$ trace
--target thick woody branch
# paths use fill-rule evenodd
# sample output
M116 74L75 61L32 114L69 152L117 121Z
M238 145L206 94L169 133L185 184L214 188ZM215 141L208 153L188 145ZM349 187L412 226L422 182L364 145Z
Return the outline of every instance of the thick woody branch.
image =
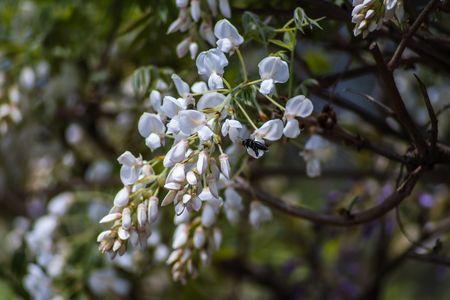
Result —
M422 167L419 167L414 170L398 188L380 204L364 211L345 216L325 214L302 207L290 204L260 189L251 187L250 185L241 178L237 179L238 188L257 198L259 200L272 207L284 212L289 215L310 221L316 223L327 225L342 226L352 226L367 223L375 220L381 217L391 210L404 200L412 191L422 172Z
M392 103L395 112L399 121L404 129L408 134L413 143L417 148L421 154L426 153L427 145L424 139L416 125L412 119L405 106L402 98L397 88L393 75L392 71L388 70L386 66L382 55L376 43L373 43L370 47L378 68L381 79L385 87L387 93Z

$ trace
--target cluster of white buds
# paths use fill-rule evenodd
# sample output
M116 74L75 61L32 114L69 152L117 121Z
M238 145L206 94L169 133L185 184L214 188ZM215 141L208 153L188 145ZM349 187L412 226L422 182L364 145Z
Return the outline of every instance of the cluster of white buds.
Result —
M209 263L213 252L220 248L222 237L221 231L216 227L209 227L202 224L204 221L197 218L191 222L178 225L175 231L172 244L173 249L166 262L171 268L172 277L176 281L186 282L187 278L196 276L200 265L204 265Z
M224 19L217 22L213 33L217 39L216 48L201 52L196 59L197 71L203 81L198 81L191 86L175 73L171 77L178 96L169 95L166 83L150 93L149 105L154 112L144 112L138 121L138 130L149 149L153 151L164 146L169 147L164 156L157 156L146 162L141 156L136 157L127 151L118 158L121 167L120 176L124 186L116 195L113 208L100 222L114 222L112 227L99 235L100 251L123 255L131 235L136 234L144 247L158 214L158 202L162 206L172 206L175 214L174 222L177 227L174 233L172 246L173 250L166 262L171 266L174 280L184 281L197 273L198 267L209 260L211 253L220 246L221 235L216 223L222 211L230 223L236 224L244 207L239 193L234 189L234 170L241 170L234 164L245 161L231 159L244 152L243 145L251 157L260 158L267 149L266 142L274 142L284 137L295 138L301 133L298 118L308 117L313 111L313 103L303 95L293 97L283 106L271 97L276 96L275 83L285 83L289 78L289 65L279 57L271 56L264 58L259 64L260 79L249 81L239 48L245 40L230 22ZM266 121L258 127L250 117L237 95L246 87L253 86L256 91L258 84L261 95L285 112L283 117ZM233 53L237 53L245 79L233 88L223 77L229 59ZM253 226L259 227L261 223L270 220L272 216L270 209L257 201L253 201L250 206L249 220ZM182 8L186 8L187 2L179 1ZM251 134L248 129L248 125L255 129ZM231 144L227 151L222 149Z
M224 18L231 18L231 8L228 0L207 0L204 6L208 6L209 10L203 8L201 0L176 0L176 4L179 9L179 14L177 19L170 24L167 32L168 34L176 32L185 32L189 31L190 35L182 40L176 47L176 52L178 57L183 57L189 53L192 59L195 59L198 51L198 44L195 39L196 35L192 29L196 23L202 22L198 28L198 36L214 47L216 43L216 37L213 32L212 24L213 24L212 18L217 17L219 12ZM230 45L227 44L222 47L227 47Z
M389 21L391 20L399 22L403 21L404 13L403 0L353 0L352 22L356 24L354 28L354 35L357 36L362 33L364 39L370 32L380 29L384 21Z

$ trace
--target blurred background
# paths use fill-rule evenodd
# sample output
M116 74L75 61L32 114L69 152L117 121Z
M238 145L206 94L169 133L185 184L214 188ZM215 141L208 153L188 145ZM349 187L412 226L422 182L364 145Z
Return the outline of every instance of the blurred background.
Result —
M450 264L422 262L408 257L394 264L391 260L408 248L428 222L444 219L450 210L449 167L440 167L422 181L405 203L379 220L358 227L337 228L315 224L273 210L273 219L258 229L250 228L245 216L237 227L220 220L223 237L222 247L215 254L211 265L201 269L198 277L183 284L173 282L165 262L169 252L173 229L173 212L166 212L153 232L147 249L132 248L123 256L112 260L99 252L96 237L106 227L97 223L108 211L120 185L118 157L126 149L149 158L151 154L136 130L141 113L149 110L149 90L171 88L170 74L175 71L191 84L198 79L195 64L188 54L178 59L176 48L188 33L165 34L169 26L179 15L175 1L157 0L1 0L0 5L0 238L0 299L354 299L363 292L369 282L375 284L373 299L450 299ZM290 19L295 8L302 5L310 17L327 17L320 23L324 30L308 31L298 37L295 69L296 87L313 99L317 115L328 102L335 109L341 126L366 134L376 141L386 142L399 151L406 151L408 145L378 131L365 121L379 120L379 107L364 99L366 94L377 98L383 95L366 53L368 42L353 38L350 22L351 1L231 1L231 20L247 40L244 55L251 75L257 74L257 62L272 50L265 39L265 26L280 27ZM309 179L298 148L290 144L274 145L264 160L252 165L254 182L289 202L330 213L349 207L356 209L377 204L393 191L400 166L374 154L330 143L322 162L322 177ZM450 88L447 65L421 64L407 65L396 73L396 81L410 111L418 123L425 124L428 118L413 72L418 74L427 85L431 101L437 110L449 105ZM433 14L431 33L448 34L450 30L448 13ZM439 134L442 141L450 142L449 112L440 113ZM450 252L445 235L417 248L437 249L444 254ZM418 13L426 1L407 1L411 15ZM380 33L381 42L387 53L392 53L396 44ZM354 78L340 77L341 72L360 68L360 76ZM231 77L239 75L239 65L232 62L228 71ZM387 119L382 121L389 129L398 127L395 121ZM199 52L208 49L208 43L198 38ZM299 141L303 145L310 136L307 132ZM448 58L449 48L439 49ZM195 25L188 34L197 36ZM344 97L348 106L338 105ZM319 83L324 89L311 88Z

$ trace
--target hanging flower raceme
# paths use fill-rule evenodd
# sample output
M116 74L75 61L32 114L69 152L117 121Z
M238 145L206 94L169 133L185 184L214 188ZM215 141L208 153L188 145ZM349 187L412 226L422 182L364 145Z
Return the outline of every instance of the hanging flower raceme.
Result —
M296 138L300 134L300 130L299 123L296 117L306 118L306 117L310 116L313 110L313 105L311 101L303 95L299 95L288 100L285 111L284 116L286 120L286 124L283 132L286 137L291 138Z
M267 95L272 93L274 89L275 83L284 83L288 81L289 77L289 69L287 63L278 57L269 56L263 59L258 65L259 73L262 80L259 91L262 95Z
M377 0L353 0L352 21L355 25L353 32L355 36L362 34L364 39L370 32L380 29L384 21L394 20L398 22L402 22L404 15L403 0L385 0L381 1Z
M210 50L202 52L197 56L196 63L199 75L205 76L208 80L207 81L210 89L219 89L223 88L223 81L222 76L224 72L224 68L228 65L228 61L223 52L218 49L210 49Z
M217 45L218 49L225 53L229 53L227 52L233 53L244 41L243 37L239 33L235 27L228 21L228 20L224 19L217 22L214 28L214 35L218 38Z

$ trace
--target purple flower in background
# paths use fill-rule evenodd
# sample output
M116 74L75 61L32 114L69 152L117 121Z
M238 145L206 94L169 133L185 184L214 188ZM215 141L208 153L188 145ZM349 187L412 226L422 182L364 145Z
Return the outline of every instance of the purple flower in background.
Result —
M433 205L434 201L433 196L427 193L423 193L419 195L419 202L422 207L429 208Z

